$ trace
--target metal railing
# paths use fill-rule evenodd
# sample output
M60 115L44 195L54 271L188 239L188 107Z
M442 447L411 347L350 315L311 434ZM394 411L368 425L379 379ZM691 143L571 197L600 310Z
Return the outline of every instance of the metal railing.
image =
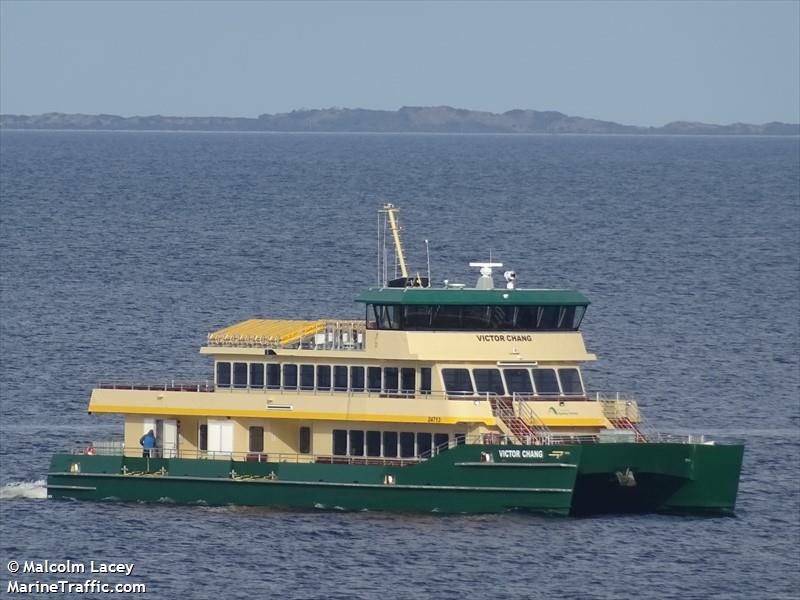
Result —
M247 347L270 348L290 348L324 350L363 350L365 339L365 322L356 320L324 320L318 323L313 323L301 328L278 335L258 335L236 334L219 335L208 334L207 345L213 347Z
M187 392L216 392L214 383L209 380L202 382L182 382L174 380L162 382L152 383L133 382L121 380L104 380L99 382L97 387L101 389L135 390L148 391L164 391Z

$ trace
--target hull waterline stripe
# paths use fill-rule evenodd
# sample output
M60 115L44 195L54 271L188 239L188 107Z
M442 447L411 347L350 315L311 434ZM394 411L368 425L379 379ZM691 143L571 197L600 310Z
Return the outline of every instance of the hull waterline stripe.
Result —
M564 463L521 463L499 462L460 462L458 463L454 463L454 466L461 467L513 467L536 468L577 468L578 464Z
M97 487L87 486L82 486L60 485L47 485L47 489L66 490L91 491L96 491Z
M163 480L212 482L219 483L231 483L289 485L340 487L384 489L401 489L459 491L477 491L537 493L572 493L572 488L536 488L473 486L452 486L385 484L369 484L328 482L294 481L262 479L232 479L217 477L174 476L153 474L149 475L123 475L99 473L48 473L48 476L89 477L118 478L123 479L133 477Z

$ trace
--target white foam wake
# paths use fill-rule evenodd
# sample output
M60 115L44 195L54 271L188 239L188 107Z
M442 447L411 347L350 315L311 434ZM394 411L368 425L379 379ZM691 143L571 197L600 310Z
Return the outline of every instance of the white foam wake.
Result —
M36 481L31 481L13 482L0 486L0 500L24 498L35 499L45 499L47 496L46 480L38 480Z

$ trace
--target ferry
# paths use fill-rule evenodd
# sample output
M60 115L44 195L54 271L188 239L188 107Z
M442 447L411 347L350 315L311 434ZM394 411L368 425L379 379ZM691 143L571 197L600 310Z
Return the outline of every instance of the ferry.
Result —
M597 357L587 350L580 330L590 301L575 289L520 289L514 271L503 271L503 281L496 287L493 273L504 265L493 261L470 263L481 270L474 288L445 281L444 287L431 287L429 267L426 277L408 271L401 243L398 208L388 203L381 210L385 224L380 286L363 291L355 300L363 309L364 319L275 320L253 318L210 333L200 353L213 360L213 378L206 383L101 383L91 394L88 413L124 415L123 439L100 441L53 456L47 476L48 496L78 500L260 506L294 509L460 513L528 511L562 515L644 512L730 514L734 512L744 448L738 444L717 443L702 436L667 435L649 428L635 399L623 394L605 394L588 389L581 366ZM388 281L386 238L393 242L397 277Z

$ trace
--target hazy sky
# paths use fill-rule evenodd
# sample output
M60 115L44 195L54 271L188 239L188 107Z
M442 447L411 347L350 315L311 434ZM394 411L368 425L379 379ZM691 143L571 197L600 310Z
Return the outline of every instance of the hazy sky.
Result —
M676 119L724 123L735 122L800 121L800 2L501 2L292 2L43 2L0 0L0 110L4 113L81 112L86 113L244 116L330 106L394 109L404 105L446 105L497 112L518 108L550 110L638 125L660 125Z

